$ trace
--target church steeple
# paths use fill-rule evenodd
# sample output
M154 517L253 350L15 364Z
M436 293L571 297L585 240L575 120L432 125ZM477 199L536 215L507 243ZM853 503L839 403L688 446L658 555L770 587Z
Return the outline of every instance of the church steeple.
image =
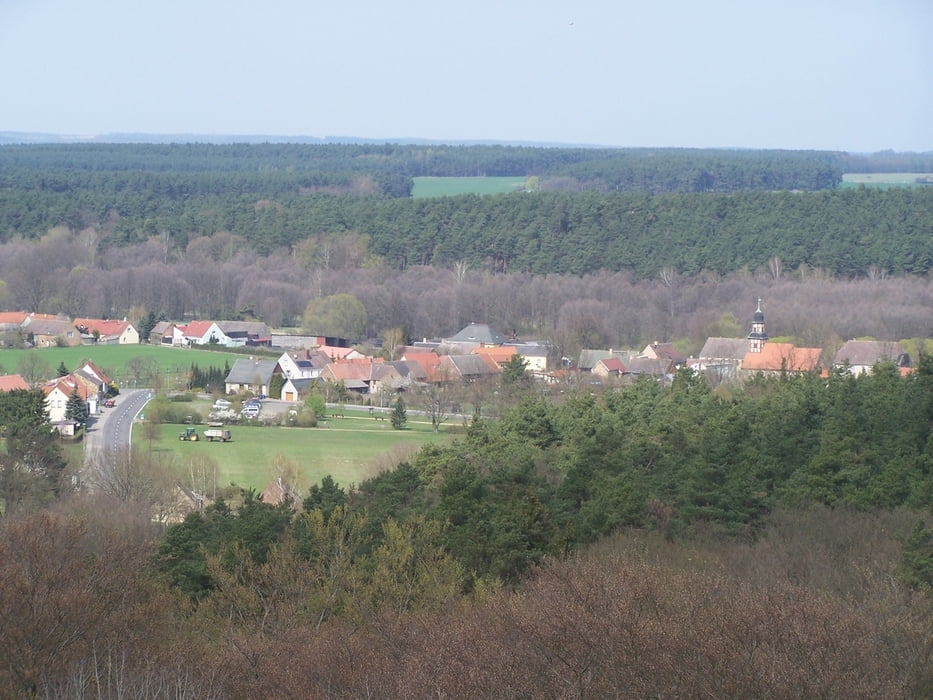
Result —
M754 314L751 330L748 336L749 346L749 352L758 353L762 351L763 346L768 339L765 329L764 315L761 309L761 298L757 299L757 308Z

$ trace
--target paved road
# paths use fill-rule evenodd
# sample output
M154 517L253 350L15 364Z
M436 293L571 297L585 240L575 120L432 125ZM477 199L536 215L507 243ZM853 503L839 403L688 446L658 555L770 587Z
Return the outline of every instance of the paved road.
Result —
M133 422L143 409L151 396L150 391L143 389L123 390L115 399L116 405L112 408L103 408L101 413L89 419L85 440L85 469L89 468L96 463L101 452L129 447L131 443L131 430Z

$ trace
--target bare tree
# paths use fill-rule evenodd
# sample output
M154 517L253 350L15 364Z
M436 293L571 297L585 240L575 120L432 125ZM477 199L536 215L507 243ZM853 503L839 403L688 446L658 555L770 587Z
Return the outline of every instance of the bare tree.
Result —
M173 470L162 461L154 461L151 453L147 453L134 448L99 451L89 462L86 467L85 484L91 489L124 503L130 503L149 508L154 508L154 512L164 513L172 500L176 479Z
M782 267L782 259L778 256L774 256L768 260L768 266L772 279L777 280L781 278L783 270Z
M671 267L665 266L659 271L659 275L663 283L668 290L669 310L671 318L673 319L675 315L674 300L674 295L675 285L677 281L677 273L675 269Z
M31 385L35 385L42 381L51 377L53 373L51 366L44 358L39 355L38 351L33 350L24 355L19 362L17 366L18 373L22 376L25 381Z
M448 388L445 384L431 383L421 388L417 395L417 405L431 421L434 432L438 432L441 425L449 420L451 414Z

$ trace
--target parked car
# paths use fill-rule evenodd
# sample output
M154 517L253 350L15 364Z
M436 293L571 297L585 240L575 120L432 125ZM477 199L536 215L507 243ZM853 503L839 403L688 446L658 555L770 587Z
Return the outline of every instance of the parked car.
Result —
M115 400L111 398L105 400L103 405L107 408L111 408L115 407Z

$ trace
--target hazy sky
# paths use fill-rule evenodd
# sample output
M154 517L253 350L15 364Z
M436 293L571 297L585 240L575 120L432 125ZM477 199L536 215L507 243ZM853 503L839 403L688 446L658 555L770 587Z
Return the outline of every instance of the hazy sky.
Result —
M354 0L184 0L0 0L0 130L80 135L115 133L300 135L519 141L608 145L924 151L933 150L933 0L575 0L566 2L511 0Z

